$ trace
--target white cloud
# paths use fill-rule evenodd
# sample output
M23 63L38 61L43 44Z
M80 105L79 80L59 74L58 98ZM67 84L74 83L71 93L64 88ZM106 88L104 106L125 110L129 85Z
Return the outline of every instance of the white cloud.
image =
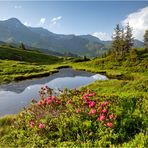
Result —
M38 24L43 25L45 23L46 19L45 18L41 18L40 21L40 23Z
M104 32L94 32L92 35L102 40L106 41L107 40L111 40L111 37L108 33Z
M31 26L31 23L27 22L22 23L26 26Z
M21 9L23 7L20 5L15 5L14 8L17 9Z
M124 25L128 24L126 23L129 22L129 24L132 28L133 30L133 35L136 39L143 40L143 36L145 32L146 29L148 29L148 7L144 7L146 8L141 9L136 12L129 14L126 19L122 21L123 26Z
M1 21L4 21L8 19L2 18Z
M61 17L63 16L60 16L52 18L50 22L52 23L52 25L58 24L56 23L63 18Z

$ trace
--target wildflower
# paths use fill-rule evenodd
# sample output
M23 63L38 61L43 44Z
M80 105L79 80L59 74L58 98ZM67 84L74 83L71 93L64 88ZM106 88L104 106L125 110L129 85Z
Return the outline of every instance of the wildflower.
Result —
M48 100L48 104L49 106L52 102L52 100Z
M90 97L92 97L96 95L95 91L94 93L91 93L87 95Z
M51 96L51 100L55 100L57 98L55 96Z
M44 105L46 105L47 101L47 99L44 99Z
M95 102L94 101L90 101L89 104L89 108L91 108L95 106Z
M89 113L90 114L96 114L96 109L91 109Z
M32 120L30 123L31 128L32 128L36 125L35 124Z
M108 127L112 128L113 124L110 122L108 122L107 125Z
M76 113L80 113L82 111L80 109L76 109Z
M101 105L99 108L99 110L103 110L103 106Z
M102 110L103 113L107 113L108 111L105 109Z
M106 119L104 118L106 118L104 114L101 114L99 118L96 120L102 121Z
M109 115L110 120L111 119L115 118L114 117L113 114Z
M82 97L84 100L88 99L88 96L87 95L83 95Z
M57 105L58 104L61 104L61 101L60 100L56 100Z
M44 124L40 123L39 126L40 129L42 129L46 126Z
M106 101L102 104L105 106L109 104L109 103L110 102Z
M38 103L40 106L44 103L42 101L41 99Z

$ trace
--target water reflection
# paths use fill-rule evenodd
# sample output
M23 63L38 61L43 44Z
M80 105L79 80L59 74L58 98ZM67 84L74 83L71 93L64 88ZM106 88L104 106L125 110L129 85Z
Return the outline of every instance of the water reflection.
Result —
M37 98L39 98L39 96L38 92L43 85L47 85L48 86L56 91L59 89L63 89L65 88L72 89L77 88L81 86L83 86L95 81L96 80L106 80L107 78L108 77L99 74L95 74L87 72L82 71L78 71L70 69L61 69L59 72L48 77L44 78L29 80L23 81L16 83L11 83L7 85L4 85L0 86L0 116L2 116L6 114L13 114L19 112L23 107L28 105L30 102L32 97Z

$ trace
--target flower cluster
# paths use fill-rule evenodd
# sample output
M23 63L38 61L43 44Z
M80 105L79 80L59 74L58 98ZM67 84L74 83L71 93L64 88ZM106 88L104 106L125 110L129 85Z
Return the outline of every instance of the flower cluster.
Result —
M41 122L47 117L45 116L50 116L51 118L56 117L56 120L60 115L60 114L64 112L66 116L66 114L73 116L75 114L79 114L81 118L88 116L89 120L94 120L99 123L98 124L98 128L100 124L101 125L111 128L113 127L113 122L115 118L113 113L112 112L111 108L111 104L105 97L99 98L97 96L95 92L90 92L90 90L84 91L78 91L76 90L71 93L70 91L65 93L63 90L64 95L55 96L52 94L52 90L46 86L41 88L40 95L40 101L36 101L33 97L32 102L32 106L28 109L32 115L33 118L30 119L29 124L31 128L34 128L35 126L39 129L43 129L48 126L48 121L46 122Z
M102 122L104 126L105 125L106 125L111 128L113 127L113 123L114 117L113 113L111 111L111 105L108 100L105 100L105 97L101 97L103 98L102 102L100 99L93 100L94 97L96 97L96 93L94 92L92 93L87 93L83 94L82 99L83 99L85 104L88 106L89 110L89 111L88 115L92 116L92 115L96 117L96 119L98 122ZM81 109L77 109L76 112L79 113L80 113L82 109L80 110Z

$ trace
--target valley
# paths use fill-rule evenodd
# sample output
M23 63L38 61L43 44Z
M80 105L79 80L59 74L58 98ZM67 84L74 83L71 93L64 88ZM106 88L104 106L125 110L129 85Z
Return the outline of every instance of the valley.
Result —
M127 148L131 147L144 148L148 147L148 20L148 2L144 1L43 1L13 1L0 1L0 147L4 148L9 147L30 147L34 148L39 147L75 147L89 148L93 147L108 148L122 147Z

